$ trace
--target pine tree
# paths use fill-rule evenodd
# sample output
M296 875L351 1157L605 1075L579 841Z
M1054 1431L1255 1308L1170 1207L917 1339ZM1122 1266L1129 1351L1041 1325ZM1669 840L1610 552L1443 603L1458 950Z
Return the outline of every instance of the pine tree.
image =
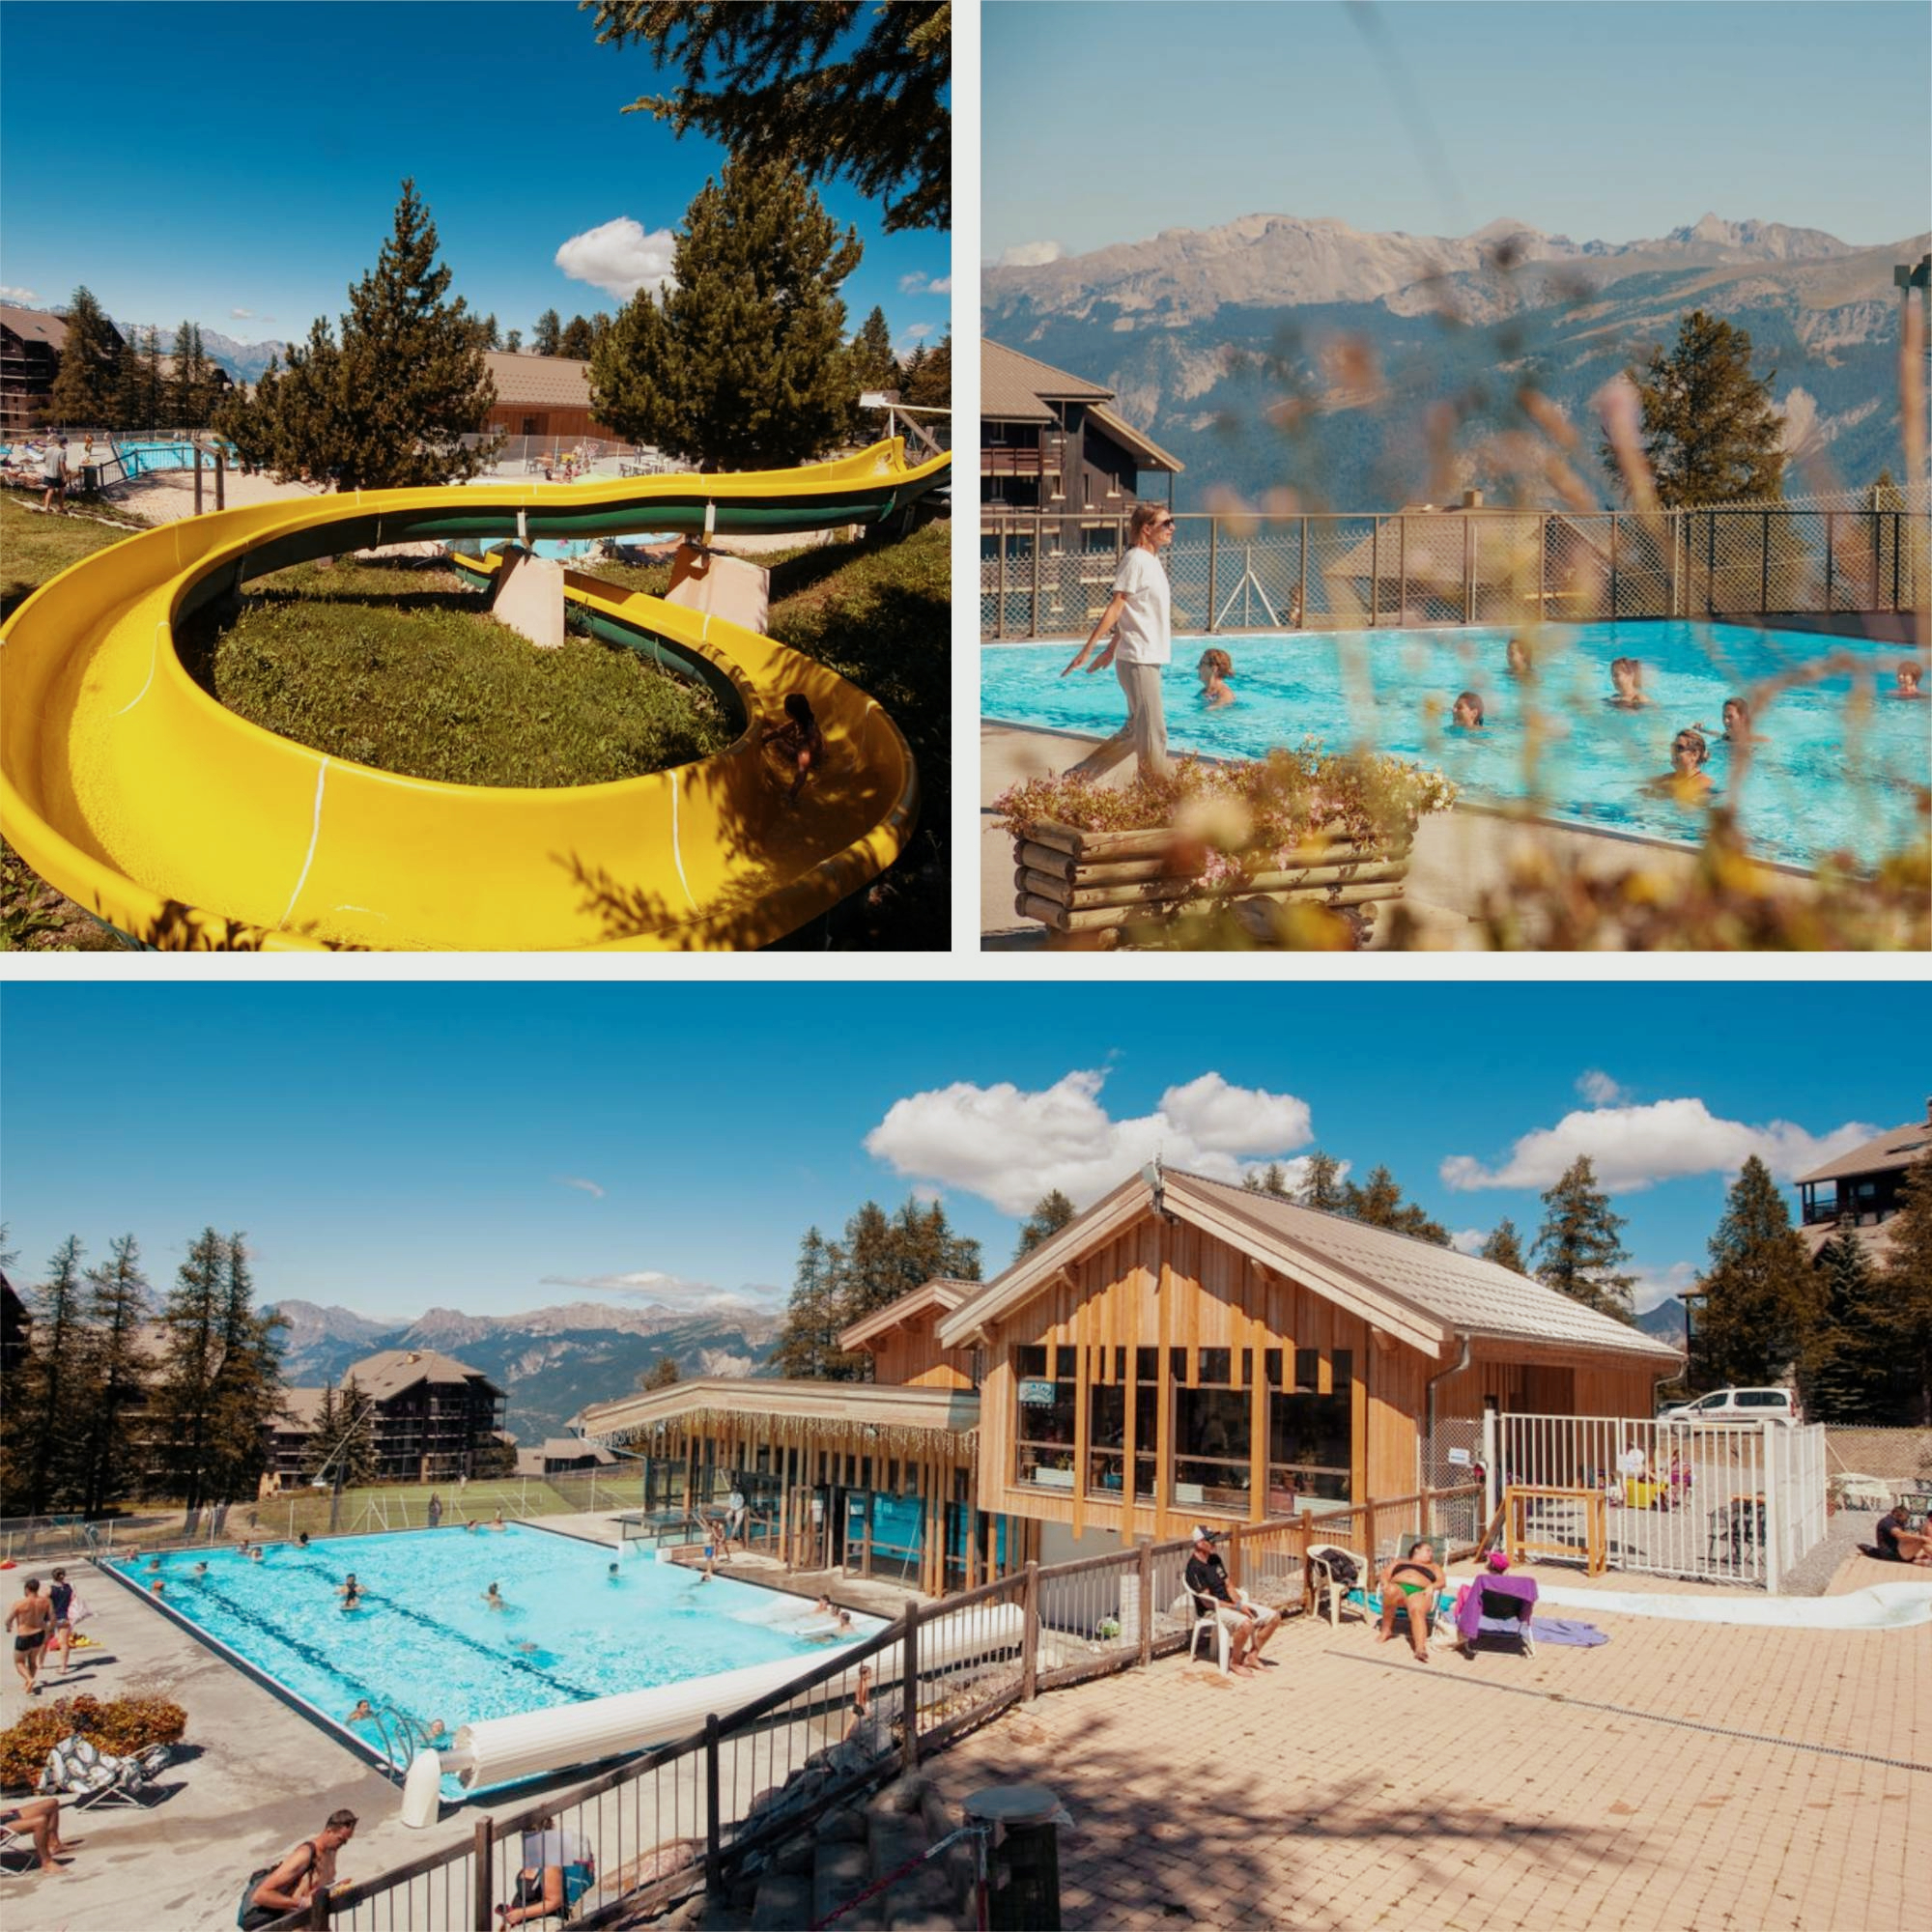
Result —
M64 315L66 337L57 373L44 410L49 423L79 428L106 426L115 412L117 364L114 330L90 289L77 287Z
M1347 1211L1348 1194L1342 1177L1342 1163L1319 1149L1304 1158L1303 1178L1295 1196L1297 1205L1322 1212L1341 1213Z
M1536 1278L1594 1309L1634 1325L1633 1295L1634 1277L1615 1270L1630 1258L1619 1240L1626 1220L1612 1212L1608 1196L1597 1188L1593 1164L1588 1155L1580 1155L1543 1198L1546 1218L1531 1253Z
M158 430L162 424L164 410L164 384L157 329L151 326L146 329L143 350L147 393L142 427L149 430Z
M1365 1225L1381 1228L1444 1246L1449 1245L1449 1232L1416 1205L1404 1202L1399 1185L1386 1166L1377 1165L1362 1187L1350 1180L1344 1187L1343 1213Z
M1698 309L1683 317L1674 348L1654 348L1644 372L1630 371L1641 400L1643 446L1662 507L1670 509L1778 498L1782 491L1782 421L1771 399L1776 369L1760 378L1752 374L1750 334ZM1615 473L1615 457L1606 440L1602 447L1605 467Z
M83 1508L91 1516L138 1490L143 1476L136 1444L128 1438L126 1411L143 1401L150 1367L139 1346L140 1330L148 1316L149 1285L142 1269L134 1237L130 1233L111 1242L108 1262L88 1270L87 1320L94 1338L93 1378L98 1389L88 1416Z
M674 1385L681 1379L681 1372L675 1359L669 1354L660 1354L656 1361L638 1377L638 1388L646 1392Z
M1889 1219L1889 1242L1884 1276L1889 1321L1900 1373L1901 1402L1893 1419L1909 1426L1932 1427L1932 1146L1919 1151L1904 1178L1900 1210Z
M1885 1288L1856 1229L1847 1227L1834 1234L1816 1257L1823 1296L1822 1314L1805 1337L1801 1359L1800 1386L1808 1421L1871 1425L1892 1420L1900 1379Z
M462 298L446 300L453 270L437 265L438 235L428 211L407 179L377 266L352 287L339 343L326 317L315 320L305 348L289 347L286 368L266 371L251 398L232 397L223 407L217 424L250 463L291 474L336 478L343 489L406 487L438 484L477 474L495 449L463 444L461 437L482 431L496 396L483 357L478 326Z
M281 1402L279 1333L284 1324L278 1316L259 1313L254 1307L252 1276L247 1264L244 1236L237 1232L223 1242L219 1362L215 1375L211 1423L209 1479L213 1499L231 1501L246 1498L257 1491L266 1461L266 1431Z
M1021 1227L1014 1257L1016 1261L1072 1221L1076 1214L1074 1204L1062 1190L1055 1188L1037 1201L1028 1217Z
M1260 1172L1252 1171L1243 1176L1242 1183L1243 1191L1264 1194L1273 1198L1287 1200L1293 1199L1285 1169L1280 1162L1272 1162Z
M673 284L659 297L642 289L625 308L592 356L593 412L621 436L658 445L715 470L789 467L818 455L838 439L850 419L849 362L841 342L845 310L837 291L860 260L861 246L849 227L842 236L810 188L789 170L732 161L694 198L674 243Z
M212 1226L193 1240L167 1297L158 1322L163 1334L163 1354L154 1407L158 1428L157 1442L168 1487L192 1510L214 1498L208 1485L215 1432L216 1375L220 1365L220 1346L224 1309L222 1238Z
M481 346L488 351L500 351L502 347L502 338L496 314L492 313L484 318L480 326Z
M877 433L879 418L860 407L859 396L867 391L892 391L896 387L898 371L893 352L889 324L882 308L874 305L848 349L852 396L849 434L856 440L867 440Z
M369 1419L374 1405L359 1389L352 1373L338 1389L325 1388L314 1430L304 1450L304 1472L312 1481L321 1480L329 1488L339 1490L364 1487L378 1480L380 1462Z
M594 349L595 339L591 322L581 314L573 316L569 324L564 327L558 340L557 354L562 357L579 360L588 360Z
M175 331L172 354L172 375L170 384L169 412L178 430L185 431L200 427L200 395L194 366L198 346L198 330L185 319Z
M86 1328L80 1241L71 1236L50 1258L45 1278L26 1294L34 1318L28 1353L10 1376L4 1417L8 1491L4 1505L5 1514L33 1516L78 1500L84 1484L86 1432L93 1395L90 1339Z
M796 1379L852 1378L828 1376L828 1364L838 1353L836 1339L838 1323L833 1290L832 1252L815 1226L804 1236L785 1316L774 1347L773 1361L780 1377Z
M1480 1250L1481 1258L1526 1276L1530 1272L1520 1249L1519 1235L1511 1219L1505 1217L1491 1234Z
M520 329L513 329L508 332L504 345L505 353L514 355L522 353L523 333Z
M683 82L671 96L640 99L633 107L668 122L678 135L696 128L750 163L777 163L811 179L848 178L867 198L884 199L886 231L951 226L950 6L946 0L900 0L865 10L864 38L852 40L863 11L856 0L825 0L808 7L781 0L598 0L595 15L599 43L646 44L659 67L680 71Z
M552 307L541 314L535 323L532 334L532 352L546 357L555 357L560 354L561 325L557 311Z
M1728 1195L1725 1211L1709 1244L1713 1266L1699 1281L1704 1299L1697 1326L1698 1372L1715 1385L1769 1385L1789 1374L1804 1339L1819 1316L1822 1297L1803 1243L1791 1224L1788 1208L1765 1163L1754 1154L1747 1160Z
M950 333L928 351L922 344L918 369L908 371L901 387L901 401L918 407L942 409L951 407Z
M131 332L117 354L114 384L113 426L122 431L140 431L152 427L147 418L147 364Z

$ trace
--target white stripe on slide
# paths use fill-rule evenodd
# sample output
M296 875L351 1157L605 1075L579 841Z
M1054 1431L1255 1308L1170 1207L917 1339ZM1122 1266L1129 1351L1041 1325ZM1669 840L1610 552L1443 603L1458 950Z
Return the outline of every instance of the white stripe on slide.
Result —
M678 795L680 773L674 769L669 775L670 783L671 826L674 861L680 883L694 911L698 910L698 904L689 885L682 860L678 817Z
M319 840L326 774L330 759L325 754L319 765L314 798L311 836L301 870L279 923L286 926L307 881Z
M151 656L148 673L140 692L114 715L121 716L133 709L146 696L152 686L158 656L160 636L166 627L165 620L156 621L154 637L151 640Z

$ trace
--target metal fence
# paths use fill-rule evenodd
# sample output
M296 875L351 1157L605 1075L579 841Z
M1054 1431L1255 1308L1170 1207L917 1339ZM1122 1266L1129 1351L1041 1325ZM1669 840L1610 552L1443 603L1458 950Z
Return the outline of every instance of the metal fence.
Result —
M1919 609L1932 593L1932 517L1908 510L1752 507L1667 512L1536 513L1504 510L1273 517L1183 513L1166 557L1176 629L1192 634L1753 615L1896 612ZM980 629L986 639L1084 635L1104 609L1127 536L1127 518L988 515L981 520Z
M1826 1535L1826 1445L1823 1426L1794 1427L1772 1421L1739 1425L1515 1414L1486 1417L1485 1462L1492 1516L1506 1486L1577 1492L1575 1499L1534 1498L1525 1506L1540 1545L1572 1547L1580 1560L1586 1545L1587 1492L1601 1495L1606 1507L1608 1567L1632 1572L1761 1586L1776 1594L1785 1577Z

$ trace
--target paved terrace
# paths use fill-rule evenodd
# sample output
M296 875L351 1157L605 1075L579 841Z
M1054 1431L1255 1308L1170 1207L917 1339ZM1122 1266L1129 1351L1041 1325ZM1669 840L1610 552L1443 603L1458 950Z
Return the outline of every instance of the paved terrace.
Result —
M1420 1665L1401 1638L1382 1646L1360 1621L1293 1620L1268 1646L1279 1665L1244 1682L1179 1660L1051 1694L1014 1711L927 1765L952 1804L993 1781L1040 1781L1056 1791L1076 1821L1059 1849L1066 1927L1143 1928L1186 1923L1346 1932L1399 1925L1461 1932L1618 1926L1626 1932L1901 1932L1925 1923L1924 1849L1932 1807L1932 1631L1861 1633L1741 1628L1591 1615L1611 1640L1593 1650L1541 1646L1534 1661L1489 1651L1465 1662L1438 1640ZM1899 1567L1851 1558L1834 1589L1901 1578ZM1747 1594L1613 1576L1591 1587L1713 1595ZM1544 1569L1545 1580L1581 1583L1577 1572Z

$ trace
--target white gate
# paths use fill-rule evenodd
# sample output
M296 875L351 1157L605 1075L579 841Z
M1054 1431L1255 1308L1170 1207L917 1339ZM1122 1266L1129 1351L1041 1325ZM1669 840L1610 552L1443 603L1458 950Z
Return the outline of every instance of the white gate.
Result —
M1794 1427L1770 1420L1735 1425L1625 1418L1510 1414L1486 1417L1485 1447L1489 1514L1492 1516L1506 1485L1600 1492L1605 1499L1610 1568L1712 1581L1759 1584L1776 1593L1790 1571L1826 1534L1823 1426ZM1584 1544L1584 1505L1550 1498L1527 1505L1538 1527L1580 1547Z

